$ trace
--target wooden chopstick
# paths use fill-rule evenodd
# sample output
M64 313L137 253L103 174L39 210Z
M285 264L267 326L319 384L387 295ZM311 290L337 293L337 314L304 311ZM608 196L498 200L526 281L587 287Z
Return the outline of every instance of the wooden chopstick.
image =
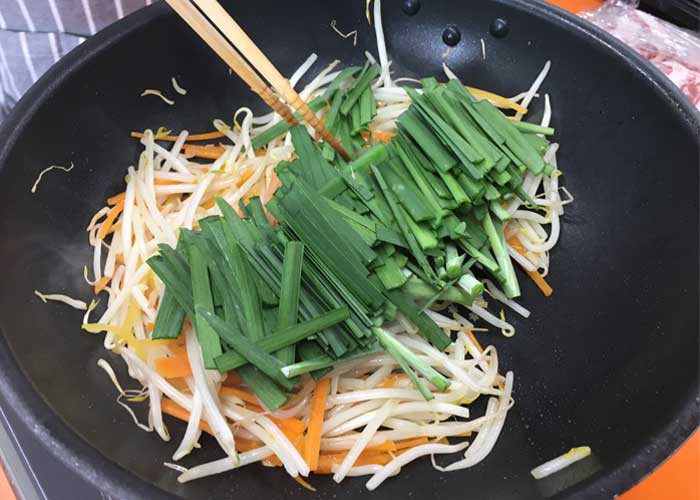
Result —
M291 111L265 83L248 63L226 40L210 23L208 19L187 0L165 0L173 9L217 54L224 62L244 80L251 90L260 96L262 100L285 120L292 125L297 123Z
M277 69L265 55L248 36L244 31L216 0L193 0L201 10L223 34L281 95L284 100L299 112L309 125L347 161L350 157L340 143L326 128L316 115L301 98L288 81Z

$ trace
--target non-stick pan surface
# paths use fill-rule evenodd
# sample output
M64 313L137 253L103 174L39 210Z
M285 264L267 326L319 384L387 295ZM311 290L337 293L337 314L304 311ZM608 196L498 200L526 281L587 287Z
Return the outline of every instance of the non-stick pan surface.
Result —
M425 0L417 16L403 14L398 0L387 0L384 6L385 31L396 74L417 76L438 75L444 60L469 84L511 96L526 89L548 59L553 67L543 90L551 95L565 185L577 197L563 218L561 242L554 248L549 279L556 293L547 300L525 279L523 303L534 312L528 321L517 321L518 335L508 340L493 332L481 338L499 348L501 368L515 371L515 404L493 453L475 469L449 474L435 472L425 460L411 465L372 494L373 498L461 499L608 498L624 491L667 457L698 423L698 115L668 81L630 51L597 30L550 7L520 0L454 2ZM101 338L80 331L81 313L57 304L42 304L32 290L90 297L81 270L90 258L84 226L108 196L120 192L127 167L136 162L139 147L127 132L162 126L176 130L207 131L214 116L229 120L236 106L247 103L261 111L260 104L166 6L158 4L127 18L82 45L57 65L29 92L3 127L0 160L0 260L4 269L0 283L0 391L53 453L116 499L159 498L170 494L199 499L354 498L365 493L363 479L350 479L338 487L328 478L311 478L319 493L302 490L282 472L258 466L184 485L177 484L175 472L164 468L185 426L168 419L173 441L168 444L138 430L115 401L115 390L95 362L102 356L121 368L121 361L103 350ZM287 75L313 50L320 55L315 71L336 57L346 64L361 62L365 48L375 52L374 35L364 17L364 1L344 2L259 0L239 3L234 15ZM591 445L593 457L548 480L535 482L527 471L576 445ZM169 89L172 75L189 91L171 107L153 97L138 97L145 88ZM455 23L462 32L462 43L448 51L440 37L447 23ZM209 441L184 462L189 465L220 457L218 447ZM29 192L36 175L48 165L74 163L73 172L49 172L33 195ZM509 21L510 35L499 40L489 34L489 24L498 16ZM331 31L332 18L342 30L359 29L357 48ZM487 60L482 59L480 37L485 41Z

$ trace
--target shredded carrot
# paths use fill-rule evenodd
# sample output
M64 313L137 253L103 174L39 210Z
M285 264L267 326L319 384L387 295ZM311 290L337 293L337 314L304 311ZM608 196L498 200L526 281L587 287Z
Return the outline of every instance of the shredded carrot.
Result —
M300 476L298 476L298 475L294 477L294 480L300 485L306 489L310 491L315 492L317 491L315 487L314 487L306 481Z
M389 143L392 138L396 135L395 132L385 132L381 131L373 130L372 135L375 141L378 142Z
M111 206L115 205L121 201L125 199L126 192L122 192L110 198L108 198L107 203L110 207Z
M162 376L167 379L191 376L192 372L189 361L186 355L184 356L164 357L156 358L154 361L156 371Z
M389 452L379 452L364 450L358 457L353 465L357 466L375 464L380 465L384 465L391 461L393 457ZM340 465L347 455L347 451L343 453L329 454L320 454L317 468L313 471L318 474L329 474L333 472L332 470L334 465Z
M368 446L362 451L384 452L395 451L397 450L397 446L395 442L391 440L387 440L379 445L373 446Z
M243 383L242 380L235 371L232 371L228 373L227 377L224 381L223 384L227 386L239 386Z
M294 436L303 434L306 428L306 424L302 421L298 419L294 418L279 418L271 417L272 420L282 432L286 435L294 437Z
M500 106L515 110L517 112L525 114L528 112L527 108L508 99L499 95L490 92L475 88L467 87L470 93L471 93L476 97L480 99L487 99Z
M286 433L283 429L286 436L297 450L301 454L303 455L304 437L302 433L298 433L294 434L290 433L288 429ZM264 462L266 465L280 467L282 466L282 461L275 455L274 455L267 458Z
M408 375L402 374L394 374L389 377L378 387L383 388L390 388L394 386L399 380L406 379Z
M429 443L429 439L426 437L419 437L410 439L400 440L395 443L397 450L403 450L412 448Z
M258 399L251 393L242 389L226 386L222 386L219 392L221 396L233 396L238 398L247 403L254 405L259 405Z
M147 323L146 324L146 329L149 331L153 331L155 324L153 322L149 322Z
M189 421L190 413L170 399L164 398L161 401L161 409L164 413L179 419L183 421L188 422ZM199 426L202 430L212 435L214 435L208 423L202 420L201 419Z
M192 142L208 140L212 140L224 137L224 134L218 131L206 132L208 133L192 134L187 136L186 142ZM157 140L172 142L174 142L178 139L178 135L169 135L165 136L157 137ZM144 134L141 132L131 131L131 137L136 138L143 138Z
M183 148L185 155L192 155L199 158L214 159L218 159L225 152L225 148L219 146L209 145L204 146L200 145L185 144Z
M236 182L236 187L241 187L252 175L252 169L247 169L241 174L241 178Z
M93 287L94 293L96 295L97 295L102 291L103 291L112 278L108 276L103 276L103 277L96 281Z
M125 263L124 257L123 253L118 253L117 255L116 253L115 259L118 263L124 265Z
M479 351L479 352L483 352L483 350L484 350L471 330L467 329L462 331L468 336L471 341L472 341Z
M154 185L171 185L180 184L180 181L170 179L166 179L158 178L154 180Z
M217 199L213 198L212 199L204 203L202 203L201 207L206 210L208 210L212 208L216 205L216 200Z
M235 447L238 452L245 452L253 450L265 445L260 441L241 438L235 438Z
M532 280L542 292L544 296L548 297L552 295L553 289L539 273L537 270L532 271L526 270L525 271ZM507 240L508 244L515 250L522 255L525 256L527 250L523 247L518 238L514 235Z
M366 447L362 452L394 452L411 448L421 445L429 443L428 437L417 437L419 438L414 438L396 441L389 440L379 445Z
M115 206L111 209L97 234L97 239L104 239L109 232L113 225L115 220L119 214L123 211L124 207L124 199L115 204Z
M552 295L553 291L552 287L551 287L539 273L536 269L535 271L526 271L529 276L542 292L544 296L548 297Z
M527 252L516 235L514 235L507 239L508 246L509 245L515 250L519 253L524 256Z
M317 383L312 397L308 428L304 445L304 457L311 470L315 471L319 464L319 459L321 439L321 434L324 418L326 401L328 396L330 381L327 377Z

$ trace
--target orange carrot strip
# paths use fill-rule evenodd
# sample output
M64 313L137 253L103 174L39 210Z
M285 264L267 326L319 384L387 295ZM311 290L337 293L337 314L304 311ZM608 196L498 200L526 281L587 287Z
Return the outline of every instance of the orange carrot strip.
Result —
M302 434L306 428L306 424L302 421L298 419L294 418L279 418L271 417L271 420L286 434L288 433L292 435Z
M314 487L306 481L300 476L293 477L296 482L304 488L310 491L315 492L317 491L315 487Z
M236 187L241 187L252 175L252 169L248 169L242 173L241 177L236 183Z
M387 378L379 387L382 388L390 388L392 387L400 380L407 378L408 377L404 374L394 374Z
M314 390L311 403L311 410L309 418L308 428L304 445L304 458L312 471L315 471L319 463L319 459L321 439L321 434L324 418L326 401L328 396L330 381L327 377L318 382Z
M147 323L146 324L146 329L149 331L153 331L155 324L153 322L149 322Z
M520 241L517 237L517 236L514 235L509 238L508 237L507 243L515 250L522 255L526 255L526 250L522 245Z
M119 214L123 211L124 207L124 199L115 204L115 206L111 209L97 234L97 239L104 239L109 232L113 225L115 220Z
M372 133L373 139L374 137L375 142L378 142L389 143L394 136L396 135L395 132L385 132L373 130Z
M165 413L181 420L187 422L189 421L190 413L186 410L178 405L173 401L164 397L161 401L161 410ZM202 430L212 435L213 433L208 423L202 420L199 425Z
M379 452L384 452L395 451L397 450L397 446L395 442L391 440L388 440L376 446L367 446L363 451L370 452L368 451Z
M225 148L218 146L209 145L203 146L199 145L185 144L183 148L185 155L193 155L199 158L214 159L218 159L225 152Z
M107 285L110 281L111 277L107 276L103 276L103 277L96 281L93 287L94 293L96 295L98 295Z
M430 440L426 437L417 437L419 438L408 439L396 441L395 445L397 450L403 450L415 447L421 445L428 444Z
M371 464L384 465L392 460L392 455L386 452L376 452L365 450L358 457L353 466L369 465ZM347 453L340 453L336 454L321 454L319 457L319 462L317 468L313 471L318 474L330 474L334 465L340 465L346 457Z
M193 142L198 141L211 140L224 137L224 134L218 131L206 132L208 133L192 134L187 136L186 142ZM178 135L170 135L166 136L161 136L156 139L162 141L174 142L178 139ZM142 132L131 132L131 137L136 138L141 138L145 136Z
M116 205L119 202L124 200L126 192L122 192L110 198L108 198L107 203L110 206Z
M475 336L472 331L467 329L462 331L469 337L469 339L472 341L479 351L479 352L483 352L484 349L482 347Z
M537 270L532 271L524 270L532 280L542 292L544 296L548 297L552 295L553 289L539 273ZM512 247L519 253L525 257L526 249L522 246L520 242L516 236L512 236L512 237L508 239L508 244Z
M532 280L538 287L542 292L544 296L548 297L552 295L553 291L552 287L551 287L539 273L536 269L535 271L526 271Z
M251 393L242 389L227 386L223 386L219 391L220 395L224 396L228 395L237 397L247 403L254 405L258 405L259 403L258 399Z
M232 371L230 372L229 372L227 377L223 383L224 385L229 386L233 386L240 385L243 383L239 376L238 376L236 372Z
M165 378L175 378L191 376L192 372L189 362L186 356L184 357L177 356L175 357L166 357L156 358L154 362L156 370L159 374Z
M244 452L253 450L264 446L263 442L255 440L251 440L237 437L235 440L235 447L238 452Z

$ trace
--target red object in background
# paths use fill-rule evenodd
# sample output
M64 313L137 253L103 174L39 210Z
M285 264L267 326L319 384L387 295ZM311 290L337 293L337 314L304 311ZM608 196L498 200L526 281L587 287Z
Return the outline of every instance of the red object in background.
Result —
M696 430L689 440L672 456L655 471L626 493L618 498L622 500L663 500L668 499L691 500L700 500L700 434Z
M570 11L575 13L585 11L592 10L602 5L603 1L601 0L549 0L549 3L559 6L559 7Z
M0 465L0 500L14 500L15 496L12 488L8 480L4 470L1 463Z

